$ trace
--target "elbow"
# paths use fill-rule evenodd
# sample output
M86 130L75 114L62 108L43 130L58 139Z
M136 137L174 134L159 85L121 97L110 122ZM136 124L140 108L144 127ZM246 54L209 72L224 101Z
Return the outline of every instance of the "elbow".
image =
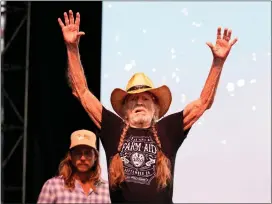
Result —
M212 107L213 103L214 100L212 99L204 99L202 98L200 99L202 108L201 109L205 110L203 111L208 110Z
M88 88L83 88L79 90L78 89L74 89L73 88L72 93L77 99L81 100L79 99L86 93L87 89Z
M72 91L72 95L77 98L79 98L79 96L76 91Z
M209 102L206 106L205 110L209 110L212 106L213 105L213 101Z

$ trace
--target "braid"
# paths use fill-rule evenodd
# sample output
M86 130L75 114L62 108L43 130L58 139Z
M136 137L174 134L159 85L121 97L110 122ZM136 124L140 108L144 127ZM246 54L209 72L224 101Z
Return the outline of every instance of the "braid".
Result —
M120 139L118 146L118 153L115 154L112 158L109 169L110 179L109 183L111 188L114 188L119 185L125 180L125 176L122 159L121 158L119 154L121 151L122 146L124 142L124 139L129 128L129 124L127 122L126 126L124 126Z
M118 147L118 152L120 152L123 144L124 143L124 139L129 128L129 124L127 123L125 127L123 129L120 139Z
M154 138L159 148L160 150L161 148L161 143L158 136L156 128L154 123L153 122L152 126L151 126Z
M151 128L153 133L153 135L157 145L159 148L157 152L156 169L156 177L158 185L158 189L160 189L164 188L170 183L171 179L171 163L170 161L161 150L162 146L158 136L156 128L154 123L153 123Z

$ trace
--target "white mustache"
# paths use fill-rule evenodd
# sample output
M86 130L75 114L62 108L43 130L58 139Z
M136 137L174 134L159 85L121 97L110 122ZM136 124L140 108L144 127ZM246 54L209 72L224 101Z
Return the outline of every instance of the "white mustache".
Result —
M134 107L133 105L133 110L135 110L137 108L143 108L147 109L148 108L144 105L135 105Z

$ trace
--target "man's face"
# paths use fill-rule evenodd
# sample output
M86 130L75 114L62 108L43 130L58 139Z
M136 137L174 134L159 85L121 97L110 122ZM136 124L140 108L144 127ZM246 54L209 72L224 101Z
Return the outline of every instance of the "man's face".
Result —
M95 150L92 148L88 146L82 145L81 145L74 147L71 151L71 158L73 166L80 172L82 173L87 172L92 168L97 158L95 154Z
M151 94L146 92L142 93L129 95L126 101L126 115L128 119L129 124L133 126L138 128L149 127L154 116L155 112L155 105L154 100Z

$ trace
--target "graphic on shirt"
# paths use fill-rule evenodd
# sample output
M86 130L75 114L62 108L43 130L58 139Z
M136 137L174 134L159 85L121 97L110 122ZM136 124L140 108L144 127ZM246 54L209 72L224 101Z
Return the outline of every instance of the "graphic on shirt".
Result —
M155 142L151 136L128 136L124 141L120 155L124 165L124 169L126 177L126 182L131 182L149 185L152 180L155 176L155 167L156 159L157 147Z

